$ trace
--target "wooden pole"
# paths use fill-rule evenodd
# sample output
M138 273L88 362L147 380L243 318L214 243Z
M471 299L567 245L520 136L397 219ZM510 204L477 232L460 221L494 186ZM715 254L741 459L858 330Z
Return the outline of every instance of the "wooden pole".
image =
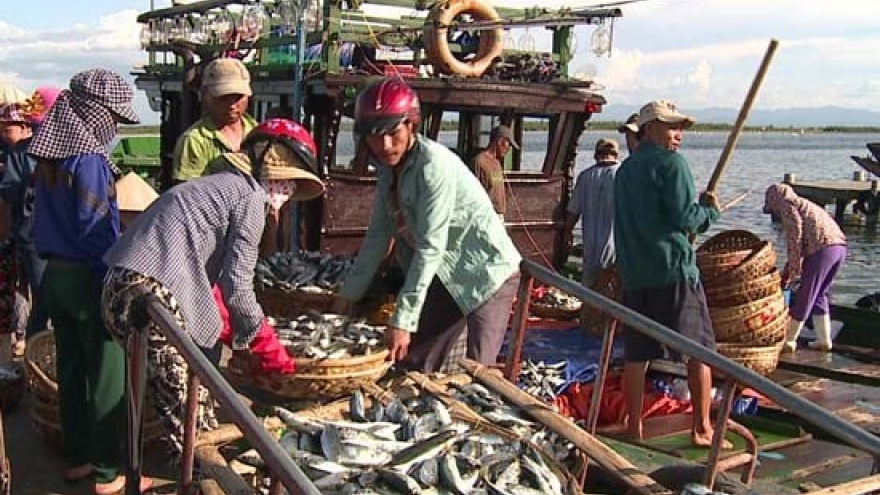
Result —
M540 423L566 438L614 477L626 485L634 492L643 495L670 494L672 493L594 436L585 431L568 419L554 412L545 404L519 389L512 383L506 380L498 372L470 359L463 359L461 363L468 373Z
M778 46L779 42L775 39L771 39L763 59L760 66L738 115L734 128L729 136L726 144L706 188L707 191L715 191L717 185L727 165L741 133L746 119L748 115L768 69L769 65Z

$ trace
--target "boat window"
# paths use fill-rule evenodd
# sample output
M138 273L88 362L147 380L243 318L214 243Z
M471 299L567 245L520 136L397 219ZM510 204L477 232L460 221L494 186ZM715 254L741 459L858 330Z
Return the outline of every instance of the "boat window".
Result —
M336 141L336 149L335 162L331 168L333 170L350 170L353 168L355 153L355 145L353 131L353 119L344 115L341 120Z

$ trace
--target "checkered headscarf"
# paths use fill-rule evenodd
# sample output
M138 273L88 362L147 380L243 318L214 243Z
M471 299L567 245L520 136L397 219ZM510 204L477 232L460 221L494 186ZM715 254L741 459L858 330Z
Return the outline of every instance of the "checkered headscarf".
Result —
M130 86L116 73L103 69L95 69L75 74L71 80L69 90L62 90L43 122L28 148L28 153L38 158L51 159L61 159L80 154L93 153L109 156L107 147L117 133L117 119L125 123L139 123L138 118L131 107L133 92ZM110 162L115 174L119 175L119 170Z

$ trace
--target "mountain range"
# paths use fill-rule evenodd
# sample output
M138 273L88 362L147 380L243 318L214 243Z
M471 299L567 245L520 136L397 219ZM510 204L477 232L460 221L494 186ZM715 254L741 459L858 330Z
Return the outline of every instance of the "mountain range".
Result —
M848 127L880 127L880 111L876 111L836 106L823 106L821 107L804 107L773 109L752 109L746 121L746 126L813 127L843 126ZM699 109L686 109L699 123L734 124L740 110L733 108L710 107ZM638 109L638 105L607 105L601 113L594 116L592 120L617 122L624 121L630 114Z

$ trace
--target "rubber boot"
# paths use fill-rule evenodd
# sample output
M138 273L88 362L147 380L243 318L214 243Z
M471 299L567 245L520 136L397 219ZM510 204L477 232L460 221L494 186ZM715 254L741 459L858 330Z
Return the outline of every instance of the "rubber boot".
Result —
M810 348L826 352L830 352L832 348L831 333L831 323L830 314L824 314L822 315L814 315L812 319L816 336L816 340L809 343Z
M782 352L788 352L792 353L796 351L797 345L797 338L805 322L796 320L792 318L789 323L788 329L786 333L785 340Z

